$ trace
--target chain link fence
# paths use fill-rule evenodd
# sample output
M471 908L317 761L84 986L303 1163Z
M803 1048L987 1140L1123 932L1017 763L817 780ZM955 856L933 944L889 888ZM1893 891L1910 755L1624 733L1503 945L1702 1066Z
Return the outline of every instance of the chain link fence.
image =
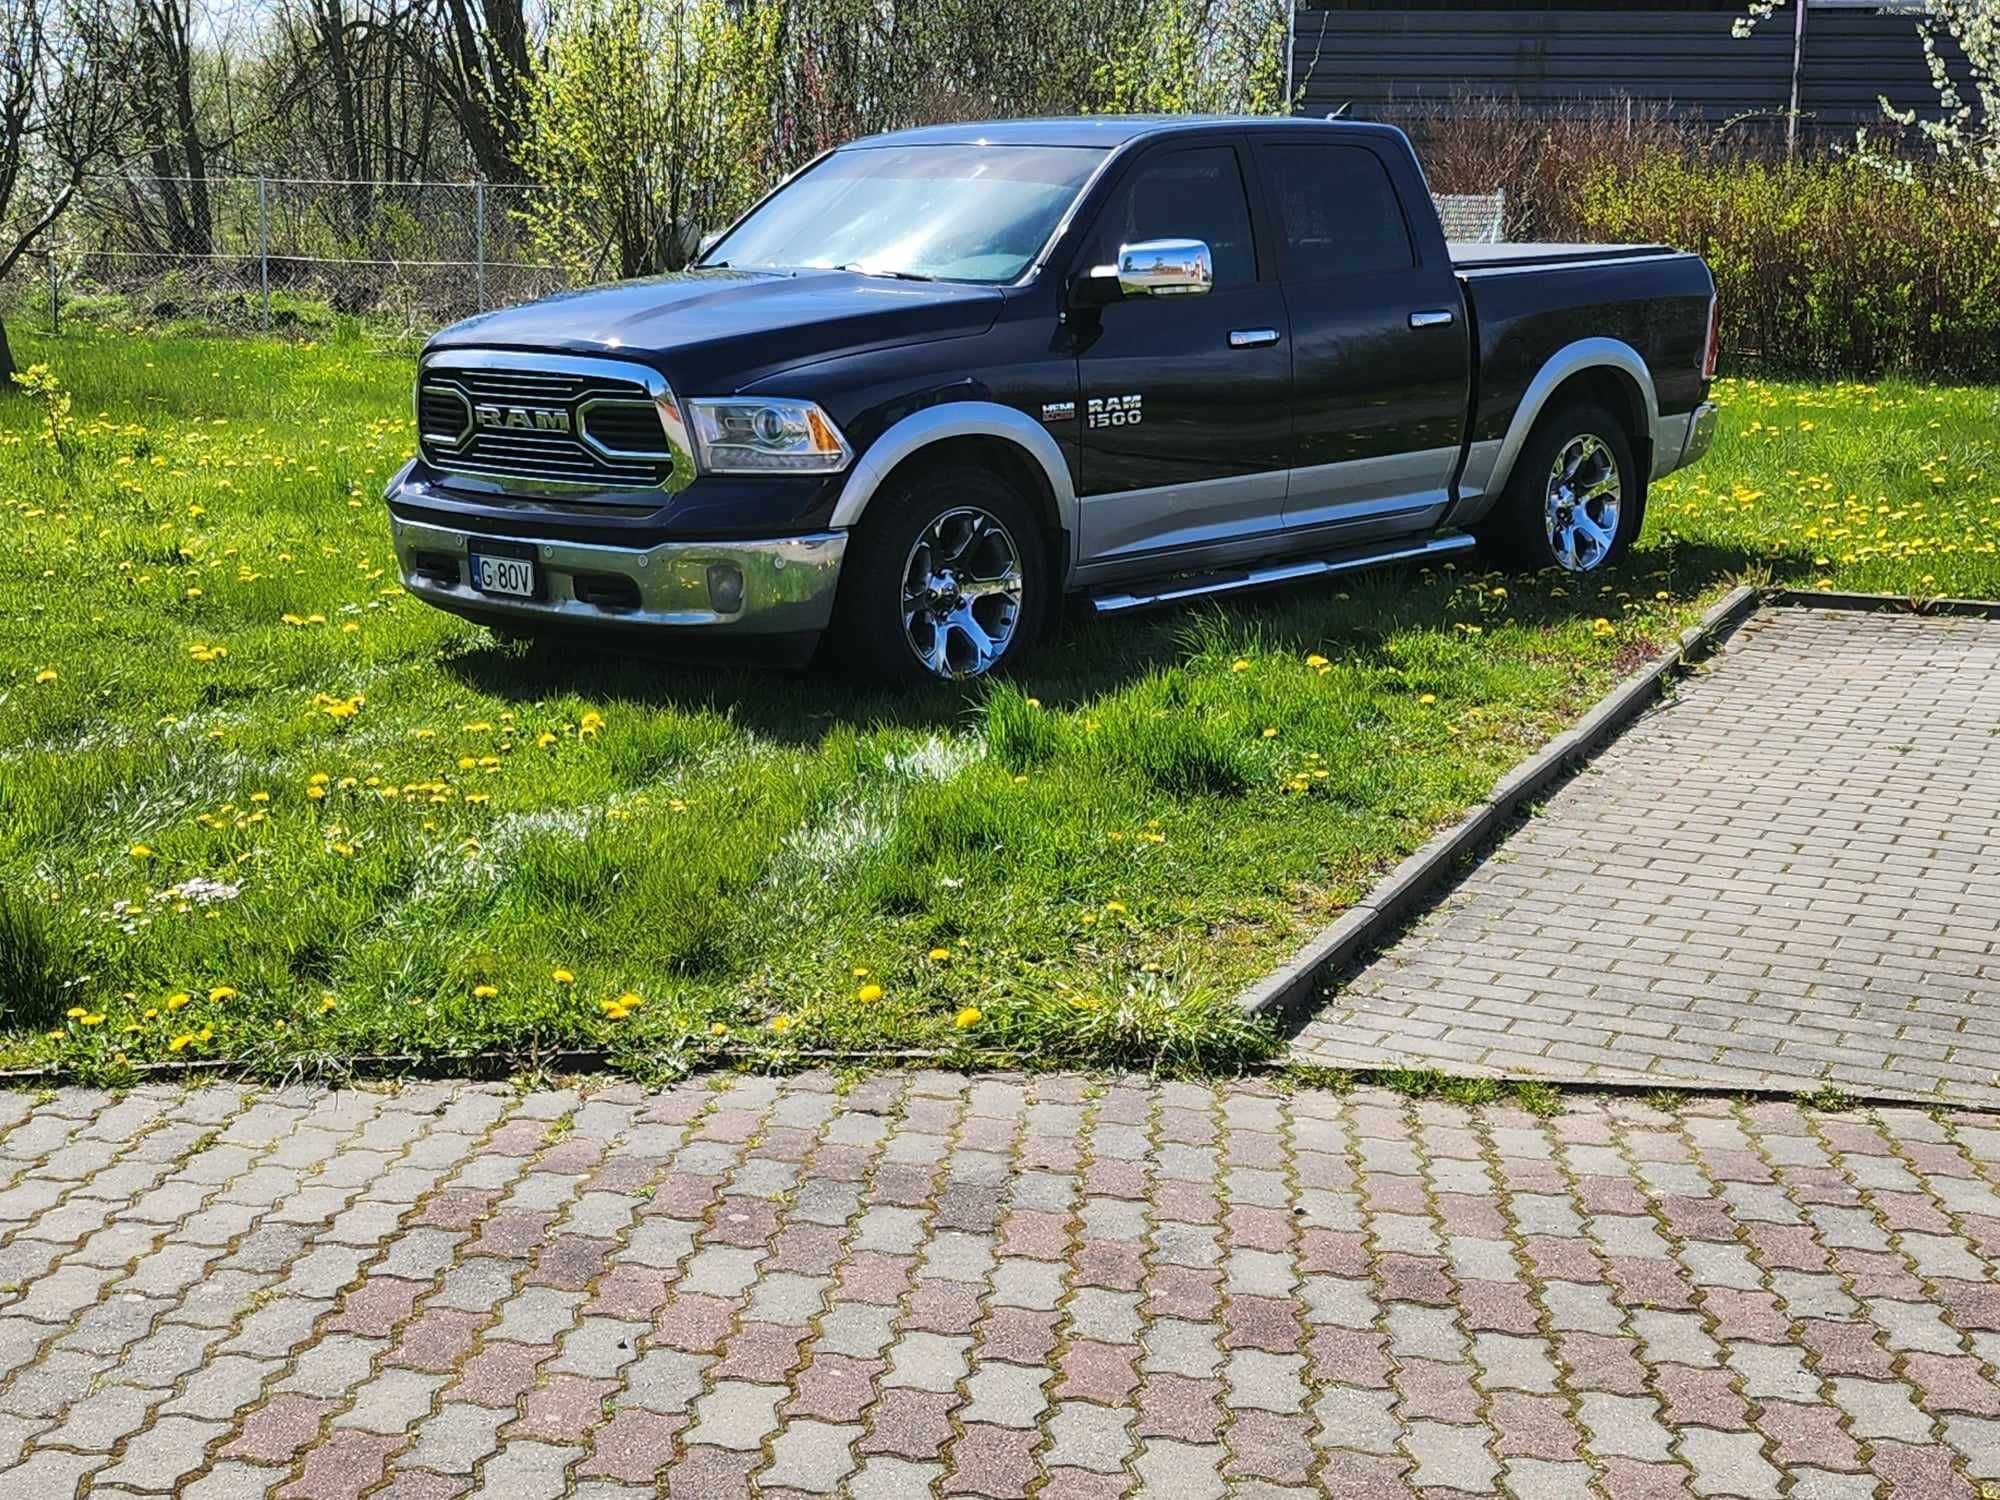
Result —
M533 189L522 185L331 180L282 177L157 177L121 175L92 178L37 255L19 263L5 290L6 310L59 330L65 317L128 326L288 332L314 337L354 318L385 334L415 337L477 311L532 299L570 284L564 268L535 257L522 226ZM1505 195L1439 195L1438 204L1449 239L1500 240Z
M64 314L141 325L187 324L225 329L309 332L347 317L416 334L484 309L537 297L568 283L563 268L535 257L522 228L532 189L519 185L336 180L283 177L156 177L120 175L92 178L58 224L41 256L47 317L58 328ZM24 304L26 288L16 287L12 301Z

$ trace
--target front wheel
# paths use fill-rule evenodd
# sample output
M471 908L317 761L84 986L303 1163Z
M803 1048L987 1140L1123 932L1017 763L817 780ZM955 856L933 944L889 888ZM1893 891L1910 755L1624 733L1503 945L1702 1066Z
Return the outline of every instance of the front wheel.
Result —
M1643 520L1645 481L1638 471L1629 434L1614 416L1595 403L1572 402L1541 418L1519 455L1501 507L1484 532L1531 570L1554 568L1573 573L1590 573L1619 562L1631 545Z
M1046 611L1053 585L1052 571L1034 511L1014 489L989 472L964 464L922 469L875 500L849 550L842 591L847 634L877 673L903 686L979 677L1015 660L1028 648Z

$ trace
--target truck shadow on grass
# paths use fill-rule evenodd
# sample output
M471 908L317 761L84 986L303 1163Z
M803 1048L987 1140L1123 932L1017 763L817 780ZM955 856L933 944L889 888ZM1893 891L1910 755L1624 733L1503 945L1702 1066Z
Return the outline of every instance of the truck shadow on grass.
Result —
M1627 634L1626 655L1634 666L1665 647L1679 628L1664 612L1693 605L1732 583L1796 583L1812 573L1810 554L1759 554L1743 548L1682 544L1641 547L1616 570L1582 580L1550 572L1528 577L1489 565L1475 553L1460 567L1378 569L1338 579L1120 617L1096 618L1073 608L1025 662L1003 675L1050 708L1072 708L1098 701L1147 678L1232 661L1251 653L1320 654L1345 663L1396 668L1391 642L1416 632L1471 636L1505 627L1547 633L1549 654L1569 654L1576 632L1603 618L1617 625L1635 612L1649 624ZM446 667L470 689L514 702L567 695L724 716L747 731L784 743L815 745L832 728L947 730L979 716L990 686L982 679L899 693L863 677L834 638L803 668L745 659L691 659L615 635L573 634L518 644L485 640L451 658Z

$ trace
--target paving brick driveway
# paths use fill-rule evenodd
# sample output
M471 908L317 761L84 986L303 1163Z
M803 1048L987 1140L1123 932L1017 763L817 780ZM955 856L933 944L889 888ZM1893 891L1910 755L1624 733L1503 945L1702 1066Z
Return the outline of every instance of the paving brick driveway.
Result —
M1301 1057L1328 1063L1411 1063L1587 1079L1811 1088L1820 1079L1881 1095L2000 1104L2000 622L1780 608L1756 615L1716 660L1570 782L1384 956L1339 987L1295 1044Z
M1631 1100L1574 1099L1559 1118L1408 1102L1392 1094L918 1074L697 1081L658 1094L418 1085L400 1091L0 1095L0 1496L354 1497L739 1495L1239 1496L1796 1497L1908 1500L2000 1494L2000 1120L1902 1110L1832 1116L1706 1100L1667 1115Z

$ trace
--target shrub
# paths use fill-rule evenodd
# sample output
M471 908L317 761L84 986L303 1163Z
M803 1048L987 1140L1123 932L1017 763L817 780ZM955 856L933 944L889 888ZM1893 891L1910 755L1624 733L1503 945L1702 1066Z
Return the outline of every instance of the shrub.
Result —
M1633 165L1608 165L1591 172L1576 195L1576 218L1583 238L1657 240L1704 253L1714 271L1720 294L1725 348L1781 368L1822 372L1912 371L1978 377L2000 371L2000 249L1981 197L1941 167L1900 179L1848 158L1823 158L1790 164L1696 162L1661 152Z
M1704 254L1715 271L1721 298L1724 351L1787 372L1989 376L2000 370L2000 237L1992 227L1992 189L1971 165L1936 159L1913 137L1871 136L1873 159L1864 162L1833 148L1852 146L1808 131L1806 149L1787 161L1779 122L1749 120L1712 130L1675 115L1657 101L1613 100L1545 114L1529 113L1512 101L1467 96L1392 115L1418 146L1433 190L1443 193L1507 192L1507 234L1510 239L1658 241Z

